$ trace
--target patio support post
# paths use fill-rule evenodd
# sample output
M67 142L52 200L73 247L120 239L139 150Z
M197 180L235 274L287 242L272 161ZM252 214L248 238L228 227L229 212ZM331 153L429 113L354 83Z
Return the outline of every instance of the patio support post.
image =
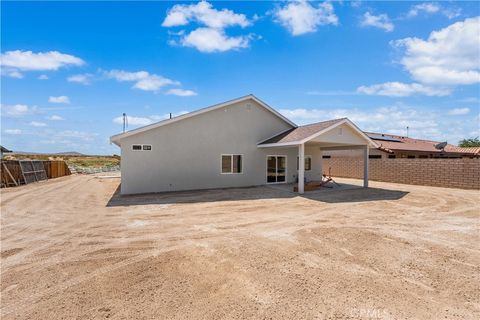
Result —
M366 188L368 187L369 173L369 147L367 144L364 149L364 166L363 183L363 187Z
M305 169L304 144L300 144L298 148L299 161L298 180L298 193L303 195L304 191L304 169Z

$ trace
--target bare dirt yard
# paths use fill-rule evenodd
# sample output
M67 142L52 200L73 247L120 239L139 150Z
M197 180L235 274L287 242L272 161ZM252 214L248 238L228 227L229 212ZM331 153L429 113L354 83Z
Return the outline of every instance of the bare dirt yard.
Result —
M371 188L312 193L301 196L267 187L120 197L116 192L120 179L89 176L70 176L1 191L1 319L231 319L235 318L264 319L480 319L480 191L414 186L371 182Z

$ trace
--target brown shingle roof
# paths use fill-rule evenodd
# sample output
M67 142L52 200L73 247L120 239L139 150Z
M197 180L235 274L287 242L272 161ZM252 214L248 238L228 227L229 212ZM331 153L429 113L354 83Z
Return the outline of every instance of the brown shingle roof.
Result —
M289 130L267 140L260 143L260 145L266 144L277 143L290 143L300 141L308 137L333 125L346 119L347 118L340 118L342 119L337 119L320 122L301 126Z

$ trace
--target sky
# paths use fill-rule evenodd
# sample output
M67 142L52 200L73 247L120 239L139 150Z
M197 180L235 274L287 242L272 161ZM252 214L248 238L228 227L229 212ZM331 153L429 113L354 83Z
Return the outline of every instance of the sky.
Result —
M363 130L404 135L408 125L410 137L455 143L464 138L480 136L480 2L473 2L289 1L239 2L235 1L187 2L92 2L25 2L1 1L1 144L12 150L48 153L74 151L90 154L119 154L119 148L109 143L109 137L122 131L122 113L128 114L129 130L164 119L170 114L179 115L252 93L299 125L347 116Z

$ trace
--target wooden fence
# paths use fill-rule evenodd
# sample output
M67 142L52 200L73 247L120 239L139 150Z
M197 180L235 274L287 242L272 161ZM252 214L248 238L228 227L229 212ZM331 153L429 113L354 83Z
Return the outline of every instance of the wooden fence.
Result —
M1 187L15 186L15 184L12 179L12 178L20 185L25 183L20 164L19 160L1 160L0 170L1 176ZM45 171L47 178L50 179L60 177L71 174L71 173L65 161L51 160L47 161L42 161ZM8 171L4 169L6 167Z

